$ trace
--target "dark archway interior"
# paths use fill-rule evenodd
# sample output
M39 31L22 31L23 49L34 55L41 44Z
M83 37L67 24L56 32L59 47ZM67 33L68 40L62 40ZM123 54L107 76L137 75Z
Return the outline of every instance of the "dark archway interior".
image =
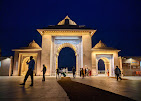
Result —
M59 54L58 59L58 67L59 69L63 68L68 67L68 71L72 71L73 65L76 69L76 58L74 50L68 47L66 47L62 49Z
M103 60L101 58L98 62L98 70L100 74L106 73L105 72L105 65Z

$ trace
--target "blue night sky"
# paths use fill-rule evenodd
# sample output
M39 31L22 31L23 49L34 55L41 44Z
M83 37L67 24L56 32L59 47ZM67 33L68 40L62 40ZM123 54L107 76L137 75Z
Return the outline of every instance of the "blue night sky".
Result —
M0 0L0 47L2 50L2 56L7 56L14 55L14 53L10 51L12 50L10 49L16 49L21 47L25 47L34 39L41 47L41 40L42 42L41 35L35 30L41 28L46 27L49 25L55 25L67 15L79 25L85 25L90 28L97 29L97 31L92 38L92 47L101 40L109 47L117 48L118 49L122 50L119 54L119 55L124 56L141 56L141 4L141 0L83 0L85 1L79 0L24 0Z

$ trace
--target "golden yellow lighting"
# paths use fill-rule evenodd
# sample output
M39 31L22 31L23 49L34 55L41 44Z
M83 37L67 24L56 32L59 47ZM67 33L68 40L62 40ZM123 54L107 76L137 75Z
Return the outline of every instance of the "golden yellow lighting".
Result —
M67 43L63 43L65 44L60 45L57 51L57 55L59 55L60 52L63 48L68 47L73 49L75 53L75 57L77 55L75 46L71 45L73 44Z

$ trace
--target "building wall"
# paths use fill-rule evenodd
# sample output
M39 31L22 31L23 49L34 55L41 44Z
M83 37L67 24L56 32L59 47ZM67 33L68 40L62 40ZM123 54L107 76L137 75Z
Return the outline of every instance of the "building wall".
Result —
M138 74L136 74L136 71L141 71L140 61L136 59L128 58L130 59L122 59L123 75L126 76L138 76Z
M9 76L11 73L10 69L11 71L11 59L13 58L5 57L0 57L0 76ZM9 75L9 73L10 73L10 74Z

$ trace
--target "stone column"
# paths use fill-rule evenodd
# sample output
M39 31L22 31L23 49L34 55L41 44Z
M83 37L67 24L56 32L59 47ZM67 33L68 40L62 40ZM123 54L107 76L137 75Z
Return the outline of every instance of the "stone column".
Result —
M92 69L92 66L91 63L92 65L91 60L91 49L92 45L91 40L91 36L89 35L84 35L82 36L83 50L83 68L86 64L88 68L91 69Z
M96 53L95 55L93 51L91 55L92 59L92 67L91 72L92 70L92 75L97 75L96 60Z
M41 52L38 52L37 61L37 73L36 74L37 76L41 75L41 71L43 66L41 64Z
M107 77L107 68L109 71L109 76L111 76L110 73L111 75L111 70L109 66L110 66L110 63L109 62L105 62L104 60L105 66L105 74Z
M112 73L111 76L115 76L115 71L114 71L117 65L119 67L118 54L116 51L113 55L114 61L113 60L114 64L114 67L110 69L112 69Z
M41 55L42 53L41 60L41 67L44 63L47 67L47 70L46 75L50 75L50 71L51 67L50 68L51 59L50 61L51 54L51 50L52 36L50 35L43 35L42 38L42 51Z
M18 76L18 62L19 56L19 52L15 51L14 60L13 72L13 76Z
M77 63L79 62L78 58L79 60L78 56L79 58L78 54L75 54L76 58L76 75L78 75L79 71L78 66L79 64Z

